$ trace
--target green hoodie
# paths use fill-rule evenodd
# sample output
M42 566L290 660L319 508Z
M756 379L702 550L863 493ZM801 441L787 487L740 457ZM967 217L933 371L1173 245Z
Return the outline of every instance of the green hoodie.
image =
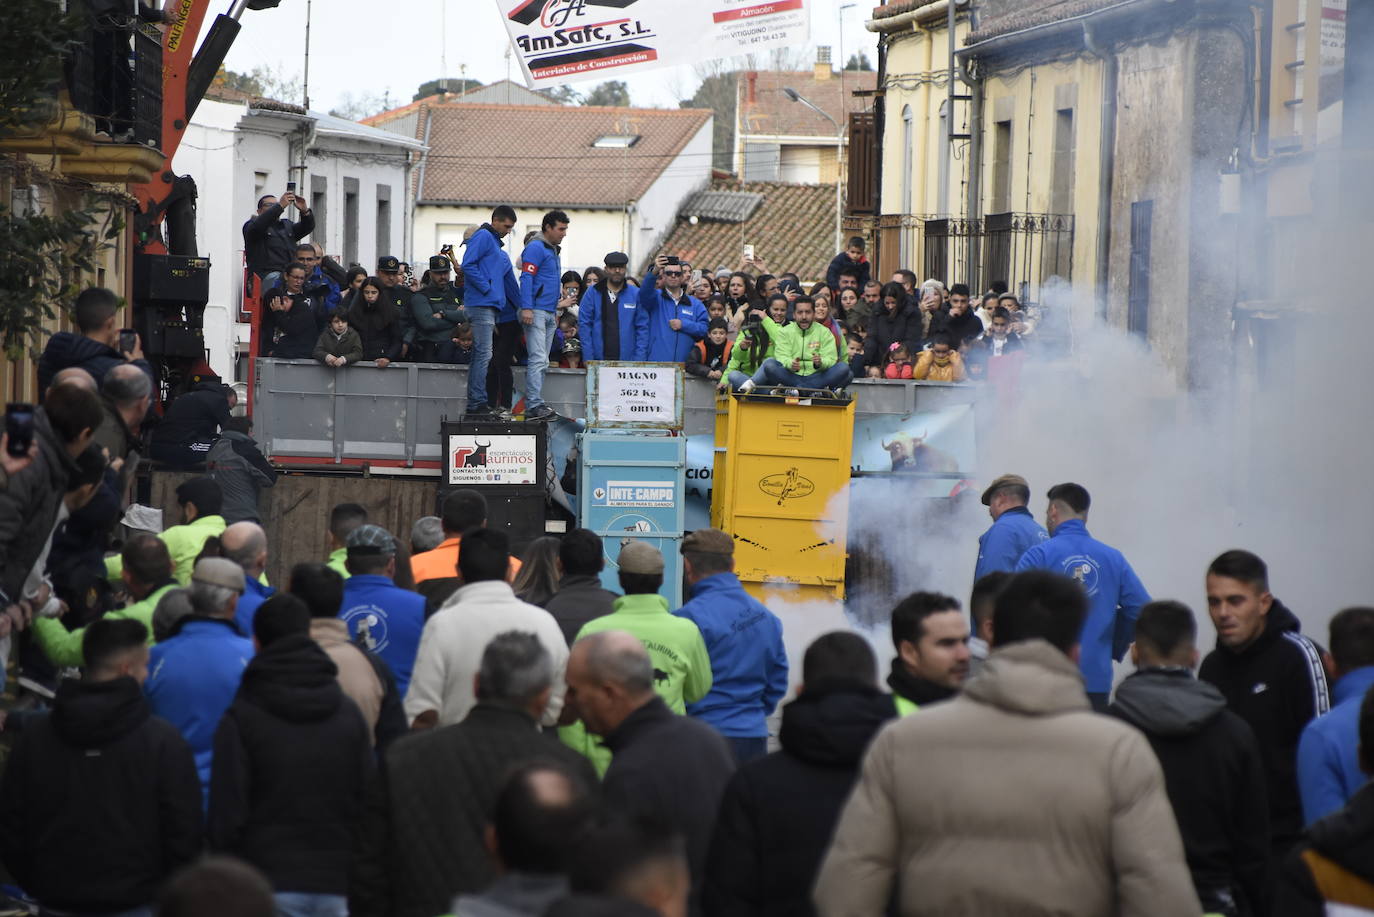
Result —
M55 666L80 666L84 664L83 641L86 630L85 626L69 632L58 619L38 617L33 620L33 631L38 642ZM138 601L122 609L107 612L103 617L110 620L129 619L137 620L148 629L147 643L153 645L152 618L158 602L169 591L179 586L174 582L170 582Z
M657 693L676 714L685 715L686 704L695 702L706 696L712 686L711 662L704 642L695 622L670 614L668 599L658 595L640 594L619 597L615 600L613 613L587 622L578 633L578 639L606 630L624 630L638 637L647 649L654 668L654 686ZM612 754L578 722L559 730L560 738L570 747L585 755L603 776L610 762Z
M227 527L224 518L219 515L201 516L189 523L173 526L160 533L158 537L165 542L174 564L173 576L182 587L189 584L196 560L209 537L220 537ZM105 559L107 576L112 582L121 579L123 567L122 556L117 554Z
M728 378L730 372L740 372L751 376L758 371L764 361L769 358L774 356L774 345L772 337L766 332L761 336L768 340L767 348L760 357L755 358L755 347L740 347L740 340L744 337L743 332L737 337L732 347L730 356L724 377Z
M835 363L838 355L833 332L825 326L814 322L804 330L795 322L782 326L777 325L771 318L765 317L762 322L775 343L773 356L787 370L792 371L791 363L795 359L800 360L800 369L796 370L797 375L810 375L830 367ZM820 354L819 367L812 363L813 354Z

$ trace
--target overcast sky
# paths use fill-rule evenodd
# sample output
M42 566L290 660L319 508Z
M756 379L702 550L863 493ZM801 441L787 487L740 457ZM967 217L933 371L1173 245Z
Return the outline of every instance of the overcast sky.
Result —
M309 97L313 108L324 112L341 104L345 96L388 95L392 106L408 103L421 83L443 76L458 78L466 65L466 76L487 84L507 77L507 38L495 0L447 0L447 30L441 28L443 0L311 0ZM286 77L303 74L307 0L283 0L277 9L244 12L241 32L225 63L229 69L245 73L257 67L278 68ZM873 0L808 0L812 8L812 45L829 44L836 48L835 60L843 60L857 50L865 50L876 65L876 36L862 27L874 4ZM677 107L680 93L690 97L699 82L689 66L639 72L628 77L633 105L652 107ZM518 63L510 59L510 78L521 81ZM583 91L595 85L594 81L576 84ZM441 71L446 58L448 74Z

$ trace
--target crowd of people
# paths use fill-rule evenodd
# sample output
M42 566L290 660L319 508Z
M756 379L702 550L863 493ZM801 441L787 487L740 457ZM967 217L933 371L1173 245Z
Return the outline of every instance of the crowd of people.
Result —
M178 524L117 528L129 455L118 452L151 394L145 369L129 356L64 365L55 356L27 450L0 439L0 637L13 644L18 697L1 723L12 748L0 777L0 865L40 912L55 915L578 915L949 914L1316 915L1328 904L1374 901L1374 790L1366 783L1374 740L1374 608L1347 608L1330 619L1329 652L1301 633L1297 617L1270 592L1268 566L1247 550L1224 551L1199 573L1217 643L1202 659L1195 612L1179 600L1154 600L1123 554L1089 534L1090 493L1076 482L1049 487L1041 526L1025 478L1003 474L981 495L993 522L980 541L969 605L935 588L896 600L888 629L894 658L884 681L870 640L847 630L817 636L795 668L782 640L789 618L752 597L734 571L735 538L714 528L689 532L680 545L688 601L674 609L663 596L665 557L644 541L610 546L585 528L534 540L516 557L478 489L459 489L403 534L387 531L359 504L335 505L326 521L330 554L294 566L283 583L264 578L279 545L255 518L230 518L233 499L213 473L189 478L177 488ZM70 569L98 578L100 599L70 589ZM83 301L88 327L110 305L99 295ZM616 591L602 583L608 547L616 553ZM1129 657L1135 672L1114 685L1114 664Z
M582 272L563 269L560 250L570 225L566 212L551 210L524 240L516 270L504 246L518 218L511 206L495 207L490 222L467 231L461 259L449 249L431 258L422 277L409 279L409 267L393 256L380 257L373 277L359 264L344 269L302 239L314 225L305 203L291 193L259 200L259 214L243 226L249 269L263 280L262 354L317 361L334 368L369 360L381 367L403 360L467 365L470 415L510 414L513 408L512 366L526 366L525 417L533 420L554 416L541 394L547 367L580 368L593 359L682 363L689 374L715 381L721 390L784 389L841 390L856 378L958 382L984 379L995 362L1028 346L1040 316L999 281L975 300L967 284L918 279L910 270L895 271L887 284L871 279L863 238L854 236L830 264L826 278L805 290L796 272L769 273L765 263L751 255L737 269L698 269L677 255L661 252L641 278L628 275L628 255L615 251ZM295 222L281 216L292 205L299 211Z
M687 600L676 609L663 597L666 562L657 547L628 538L613 546L586 528L512 547L478 488L460 488L403 532L387 531L359 503L339 503L322 521L330 549L272 584L265 573L288 549L258 518L258 490L275 482L228 387L210 384L180 397L149 435L153 382L146 361L118 335L116 296L94 288L76 299L75 332L54 336L38 366L42 398L27 430L0 433L0 647L14 700L0 714L0 735L10 750L0 775L0 867L39 915L502 917L689 917L1014 914L1307 917L1333 904L1374 907L1374 609L1349 607L1330 618L1328 648L1302 633L1298 617L1271 592L1269 566L1249 550L1226 550L1197 571L1217 642L1204 656L1192 607L1152 596L1122 551L1091 536L1089 489L1072 481L1048 487L1039 522L1028 480L1008 473L981 494L992 522L980 539L968 605L937 585L894 600L887 634L893 659L884 679L873 643L856 631L825 632L789 661L783 633L797 622L753 597L734 571L735 537L716 528L690 531L679 544ZM546 317L510 320L537 341L562 332L558 309L572 309L586 359L639 354L680 361L723 386L839 387L845 372L825 295L716 304L687 266L665 255L636 289L619 255L581 295L556 258L568 221L555 211L527 247L518 279L500 248L515 219L499 212L468 240L459 295L447 255L418 292L433 322L462 311L472 354L500 339L501 309L525 294ZM978 335L951 342L947 324L970 314L956 284L947 319L882 290L859 360L876 333L931 367L972 366ZM152 458L201 469L176 488L176 519L140 518L128 510L145 440ZM388 344L396 358L464 346L419 326ZM309 259L274 203L262 211L276 248ZM845 295L866 279L854 245L831 265ZM366 278L333 306L347 315L386 300ZM307 290L318 261L284 263L283 289ZM341 349L368 337L350 320L328 330ZM732 370L740 350L773 355ZM474 310L474 293L505 304Z

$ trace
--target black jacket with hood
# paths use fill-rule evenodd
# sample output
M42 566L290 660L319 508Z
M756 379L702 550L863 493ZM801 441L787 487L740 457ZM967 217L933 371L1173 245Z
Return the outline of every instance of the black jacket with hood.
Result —
M1326 903L1346 904L1367 909L1374 908L1374 786L1367 784L1352 797L1344 808L1315 822L1308 827L1302 840L1289 854L1276 887L1274 914L1284 917L1322 917L1327 914ZM1329 895L1322 895L1324 886Z
M99 386L110 369L128 362L121 352L101 342L80 334L63 331L52 334L38 362L39 399L43 398L56 373L67 368L78 367L87 371ZM142 359L132 362L153 379L153 373L147 361Z
M1195 680L1188 668L1145 668L1122 681L1108 712L1142 730L1158 757L1164 774L1168 795L1177 819L1193 881L1205 911L1224 911L1227 898L1236 902L1242 915L1269 913L1267 887L1269 852L1265 778L1254 733L1240 717L1226 709L1226 701L1213 685Z
M0 602L6 605L19 600L24 583L46 544L56 522L69 478L76 473L77 467L60 436L53 428L44 410L39 407L34 415L34 439L38 447L37 455L29 465L11 476L0 470Z
M230 408L226 388L218 383L202 383L176 398L154 430L151 439L153 446L183 447L198 442L210 442L216 439L220 429L230 419Z
M213 850L238 856L263 870L277 891L346 895L354 834L373 760L370 731L359 709L339 688L336 665L306 633L280 638L261 650L246 667L238 694L221 721L215 736L208 816L209 841Z
M149 905L168 876L200 855L202 835L201 791L191 751L174 727L153 715L136 680L125 677L102 682L63 681L50 715L35 718L24 729L9 758L0 788L0 858L18 883L46 908L83 913L112 913Z
M249 268L260 277L274 271L281 271L294 260L296 243L313 231L315 223L313 213L308 211L296 222L281 218L284 211L280 203L276 203L244 223L242 231L245 245L246 262Z
M920 310L909 303L900 303L894 313L889 313L884 307L876 311L869 324L869 334L864 343L864 365L882 367L892 343L904 343L913 357L919 350L924 336Z
M782 709L781 750L741 767L727 785L710 847L703 904L705 912L713 917L741 917L757 915L799 917L815 913L809 894L839 816L857 777L862 757L875 733L896 715L892 697L857 680L838 680L807 685L803 693Z
M1330 697L1320 646L1301 634L1298 618L1276 598L1268 612L1264 632L1238 653L1219 644L1203 661L1197 677L1218 687L1229 709L1244 719L1254 732L1265 769L1269 802L1271 849L1280 857L1298 840L1303 823L1296 773L1296 753L1301 732L1309 721L1330 709Z

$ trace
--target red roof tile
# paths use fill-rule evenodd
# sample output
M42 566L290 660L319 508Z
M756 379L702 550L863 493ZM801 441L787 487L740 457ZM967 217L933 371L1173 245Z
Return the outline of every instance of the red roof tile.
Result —
M423 166L423 181L417 193L417 203L551 205L617 208L642 196L692 139L708 124L713 112L699 109L647 109L576 106L521 106L445 103L424 106L420 114L430 122L417 124L417 134L431 146ZM641 138L628 149L592 147L599 136L634 134ZM709 145L699 164L704 178L710 169Z
M723 265L733 269L739 267L744 244L754 244L757 257L775 274L793 270L804 280L823 280L827 266L834 255L835 195L834 185L810 185L769 182L743 182L735 179L713 181L710 187L712 191L742 191L763 194L763 203L742 223L719 222L702 219L694 226L688 220L690 214L680 213L676 225L661 248L689 260L694 267L711 272Z

